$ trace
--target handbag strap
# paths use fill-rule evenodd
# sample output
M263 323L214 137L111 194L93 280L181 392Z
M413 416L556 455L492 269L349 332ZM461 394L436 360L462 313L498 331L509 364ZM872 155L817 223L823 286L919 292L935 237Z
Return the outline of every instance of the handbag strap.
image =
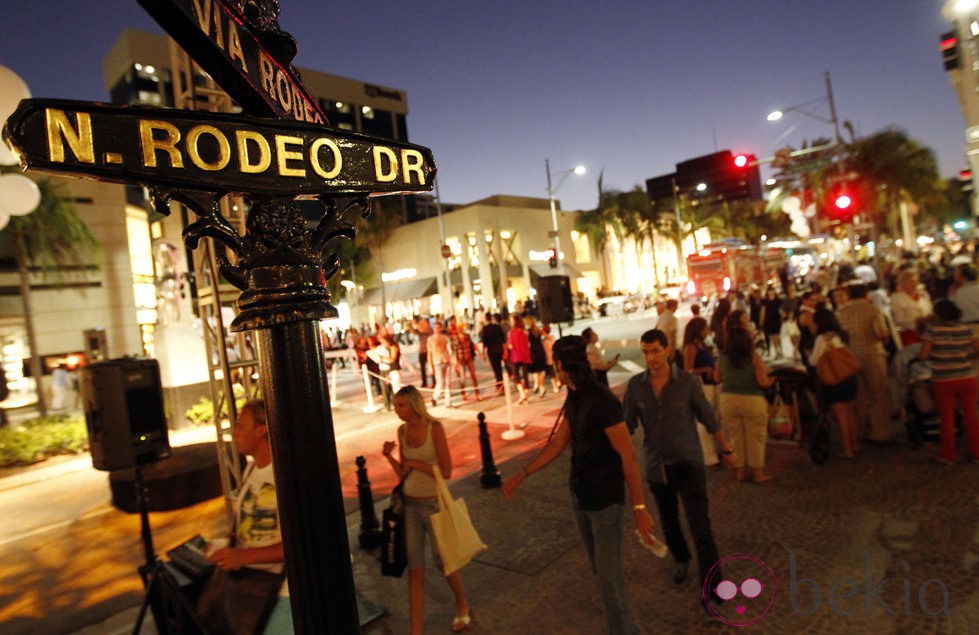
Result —
M433 472L436 488L436 493L438 501L438 506L440 511L447 509L451 504L453 500L451 494L445 481L441 474L441 471L438 464L433 464Z
M556 432L556 430L567 408L567 399L566 399L558 413L554 423L550 431L547 439L544 445L546 446L552 439Z

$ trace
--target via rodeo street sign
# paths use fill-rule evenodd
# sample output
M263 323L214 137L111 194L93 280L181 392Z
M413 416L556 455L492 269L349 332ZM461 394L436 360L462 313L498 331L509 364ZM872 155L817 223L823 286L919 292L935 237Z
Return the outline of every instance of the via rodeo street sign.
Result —
M9 144L17 148L25 167L74 176L91 176L106 181L224 193L313 198L322 195L374 195L430 191L435 171L433 155L427 148L330 128L322 125L222 114L155 108L105 105L63 100L24 99L9 119L4 135Z
M202 68L252 115L274 117L324 124L327 118L316 101L311 97L290 64L297 51L296 43L292 36L278 29L278 2L274 0L239 0L233 3L222 0L137 0L140 4Z

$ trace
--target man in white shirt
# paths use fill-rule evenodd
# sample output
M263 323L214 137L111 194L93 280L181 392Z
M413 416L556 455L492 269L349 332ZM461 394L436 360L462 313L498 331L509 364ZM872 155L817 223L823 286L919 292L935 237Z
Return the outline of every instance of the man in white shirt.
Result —
M962 312L960 321L967 323L979 323L979 284L975 270L970 264L960 264L953 267L954 288L951 292L949 298Z
M434 332L428 339L427 343L429 368L434 378L435 386L432 398L433 405L437 404L444 391L445 398L450 398L449 385L449 375L451 367L452 358L450 350L450 340L444 333L444 329L441 321L436 321L434 325Z
M661 331L667 336L669 357L671 361L677 360L677 344L678 320L675 314L678 307L678 301L672 298L666 301L660 314L657 322L655 328ZM656 303L658 312L660 303Z

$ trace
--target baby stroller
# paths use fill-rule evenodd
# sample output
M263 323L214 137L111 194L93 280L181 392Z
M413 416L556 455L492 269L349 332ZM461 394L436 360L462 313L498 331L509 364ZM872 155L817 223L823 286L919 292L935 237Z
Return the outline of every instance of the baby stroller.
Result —
M794 421L794 431L792 436L800 443L807 445L810 458L816 465L823 465L828 461L831 449L830 442L828 414L821 409L818 402L819 388L818 383L805 367L794 365L784 365L773 368L772 374L776 380L776 392L783 402L791 405Z
M897 399L905 414L907 433L913 448L919 448L926 442L938 442L940 421L932 390L932 376L930 363L916 359L922 344L916 343L906 346L894 355L891 362L891 374L897 386Z

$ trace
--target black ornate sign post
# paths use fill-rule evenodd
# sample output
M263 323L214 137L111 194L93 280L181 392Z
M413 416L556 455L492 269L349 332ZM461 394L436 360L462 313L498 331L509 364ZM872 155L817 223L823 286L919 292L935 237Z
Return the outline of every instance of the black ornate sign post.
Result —
M114 106L57 100L24 100L8 120L2 135L18 153L25 168L151 186L157 211L167 215L171 199L190 207L198 219L183 231L186 244L195 249L203 237L213 238L237 256L236 264L219 255L220 274L242 291L232 330L257 330L261 378L266 403L294 625L296 633L356 633L359 625L330 404L317 320L337 316L325 284L339 269L337 254L320 257L330 240L355 237L354 227L343 219L348 209L368 213L367 196L430 191L436 170L431 152L422 147L332 129L290 65L296 42L277 27L278 0L138 0L250 115L226 115L162 109ZM219 213L219 200L227 194L240 194L251 203L243 237ZM294 199L317 199L325 211L317 225L310 230Z

